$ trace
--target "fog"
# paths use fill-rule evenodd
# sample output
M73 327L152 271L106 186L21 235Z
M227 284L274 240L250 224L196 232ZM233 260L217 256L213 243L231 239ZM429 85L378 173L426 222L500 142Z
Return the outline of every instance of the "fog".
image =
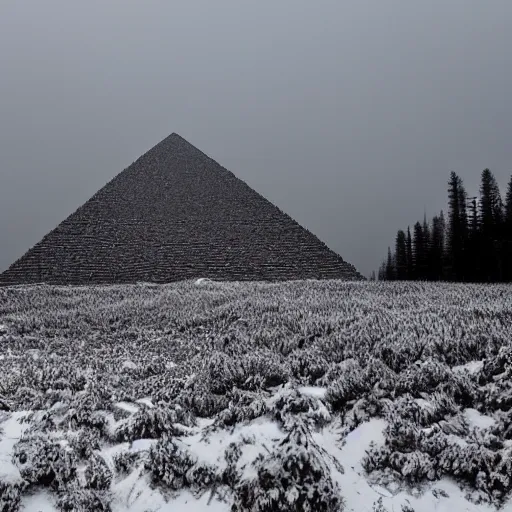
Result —
M490 167L503 189L512 171L512 58L512 2L505 0L484 1L464 0L418 2L392 1L320 1L282 0L278 2L200 1L4 1L0 2L0 271L6 268L115 175L171 132L176 132L238 176L318 236L366 275L379 266L398 229L446 208L449 170L459 172L470 194L477 193L481 169Z

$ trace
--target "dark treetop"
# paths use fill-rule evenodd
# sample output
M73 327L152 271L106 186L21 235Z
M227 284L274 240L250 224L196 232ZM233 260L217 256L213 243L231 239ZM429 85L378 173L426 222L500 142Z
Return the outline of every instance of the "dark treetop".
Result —
M348 279L361 279L359 272L317 238L227 170L176 134L172 134L154 147L118 175L0 276L1 285L46 282L56 284L130 283L139 281L166 282L202 277L225 280Z

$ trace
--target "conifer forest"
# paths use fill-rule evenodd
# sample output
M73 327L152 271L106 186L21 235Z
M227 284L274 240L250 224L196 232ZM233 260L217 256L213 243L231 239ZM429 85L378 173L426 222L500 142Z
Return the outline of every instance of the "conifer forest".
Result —
M455 172L451 172L448 184L448 209L446 214L442 211L428 222L426 216L405 231L401 229L397 232L394 247L389 247L387 256L382 263L378 273L378 280L412 280L474 282L491 283L512 281L512 175L503 198L494 175L488 168L481 172L481 182L478 196L471 196L467 193L462 180Z

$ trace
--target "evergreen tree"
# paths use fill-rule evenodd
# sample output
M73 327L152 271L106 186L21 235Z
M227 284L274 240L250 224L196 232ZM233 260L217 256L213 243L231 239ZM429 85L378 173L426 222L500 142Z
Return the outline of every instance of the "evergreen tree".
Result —
M444 236L445 229L443 212L441 212L439 216L434 216L432 223L432 230L431 243L429 249L429 278L436 281L441 280L443 275Z
M426 279L426 270L424 267L424 242L423 229L421 223L417 222L414 227L414 236L413 240L414 254L413 258L414 260L414 278L417 280L422 280Z
M408 227L407 232L406 246L407 264L407 280L411 280L414 278L413 271L414 267L413 260L412 243L412 239L410 229L410 227Z
M481 183L480 192L481 196L480 205L480 210L482 233L486 238L496 239L500 230L503 219L503 207L500 192L495 177L489 169L483 169L481 177Z
M511 175L506 194L505 211L504 223L506 228L505 231L505 235L507 240L512 240L512 175Z
M504 266L503 270L504 274L504 280L509 282L512 281L512 175L511 177L508 186L505 199L505 206L503 228L504 247L503 254L503 258Z
M503 227L503 207L500 192L495 178L492 172L488 169L484 169L481 174L480 201L480 218L481 222L479 251L482 277L484 281L497 281L502 279L502 268L501 261L502 257L501 244L501 239Z
M384 260L379 268L378 277L379 281L385 281L386 279L386 263Z
M401 280L406 280L407 276L407 257L406 238L405 231L399 230L397 234L396 241L396 249L395 253L396 263L396 279Z
M390 281L395 280L395 267L393 255L392 255L390 246L389 248L388 246L388 254L386 266L386 280Z
M465 251L467 242L467 222L466 199L466 193L461 179L453 170L450 175L448 192L449 194L449 227L447 245L447 250L449 265L449 278L458 281L465 281L466 265Z
M421 265L424 276L423 278L427 280L432 280L431 269L429 264L431 249L431 238L430 227L427 221L426 214L425 212L422 228L423 242L423 249L422 260Z
M470 281L481 281L480 258L480 233L479 208L477 197L468 198L470 215L468 231L467 252L468 269L467 276Z

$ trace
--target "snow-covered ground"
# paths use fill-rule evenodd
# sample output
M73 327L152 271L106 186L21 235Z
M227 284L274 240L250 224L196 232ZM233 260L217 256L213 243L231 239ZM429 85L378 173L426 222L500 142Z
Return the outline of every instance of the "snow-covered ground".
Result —
M512 507L512 288L508 286L471 286L440 284L305 282L272 284L197 282L161 286L65 287L33 286L0 289L0 511L54 512L59 510L164 511L339 511L370 512L493 511Z

